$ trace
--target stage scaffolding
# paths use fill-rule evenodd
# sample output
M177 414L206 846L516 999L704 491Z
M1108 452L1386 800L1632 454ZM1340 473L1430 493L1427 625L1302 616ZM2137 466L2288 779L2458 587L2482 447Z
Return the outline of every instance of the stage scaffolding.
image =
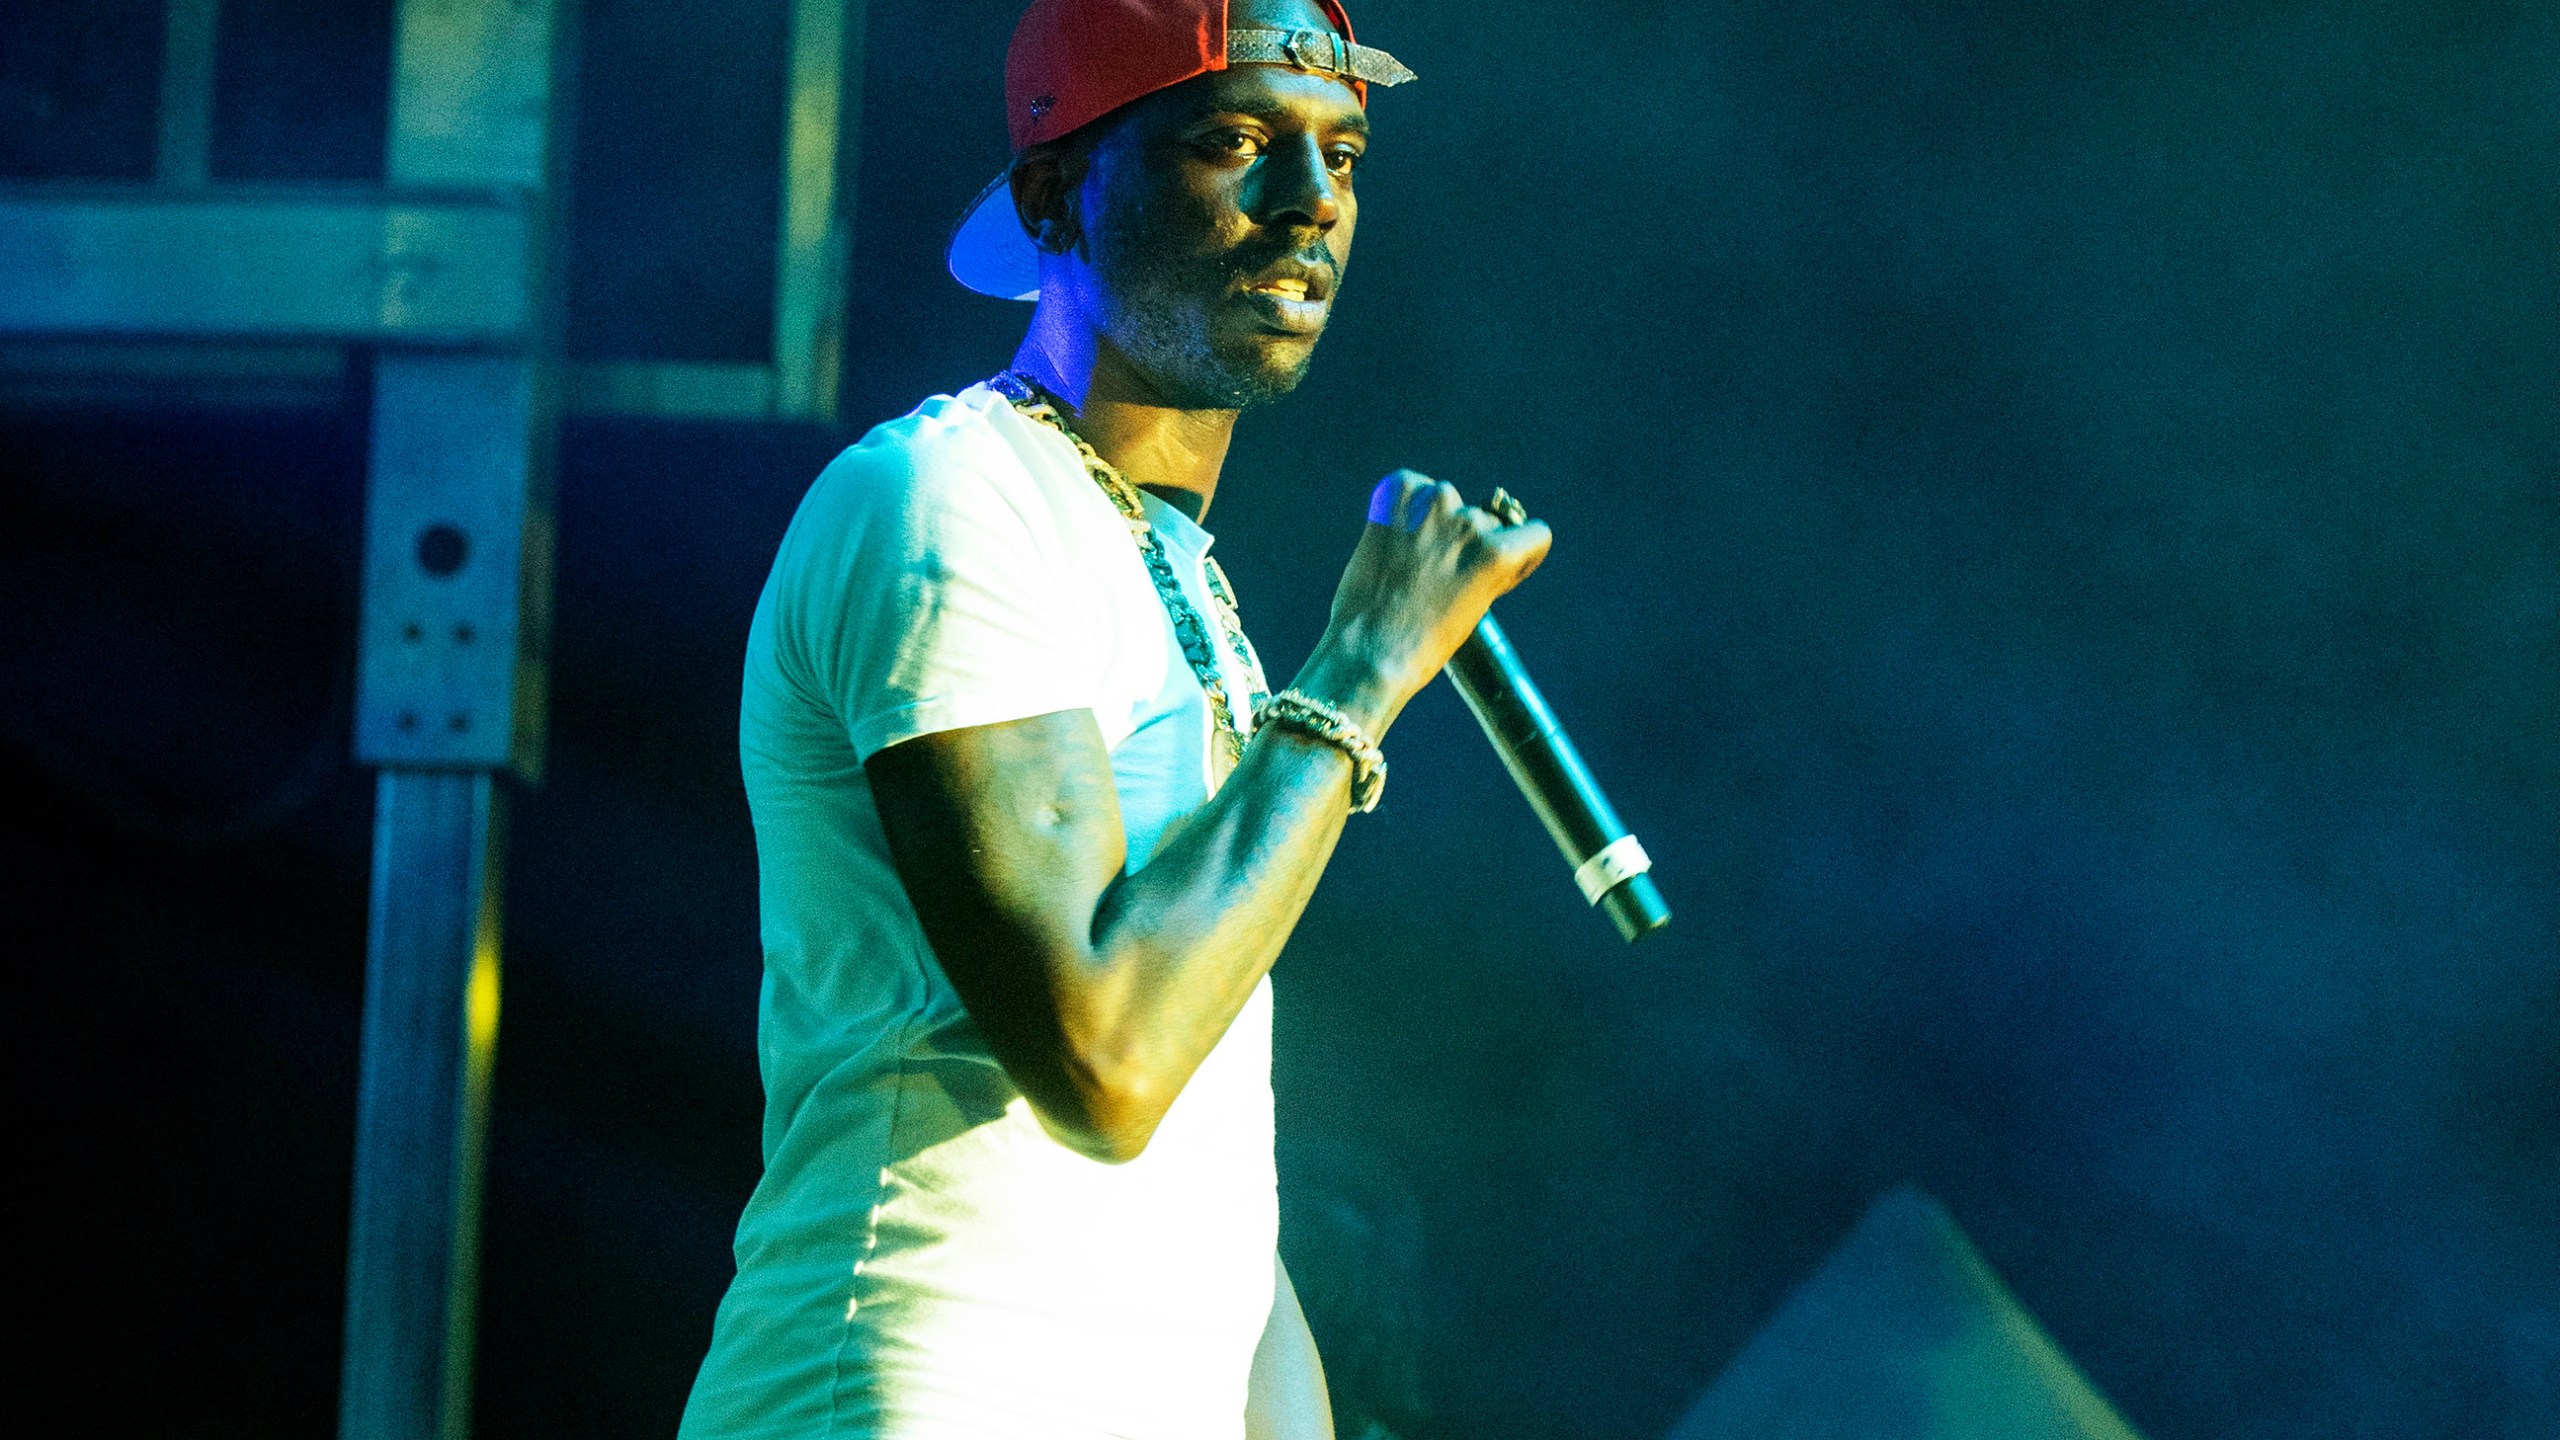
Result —
M499 1019L505 814L510 788L537 782L542 767L551 555L550 465L563 410L708 418L833 418L839 373L865 10L860 0L790 0L772 350L769 364L565 364L561 358L562 214L577 51L575 0L396 0L382 185L226 185L209 172L220 0L168 0L153 173L148 183L49 182L0 184L0 382L21 401L125 399L219 409L338 389L353 368L370 364L372 404L353 753L378 774L340 1421L346 1440L457 1440L469 1432L481 1164Z

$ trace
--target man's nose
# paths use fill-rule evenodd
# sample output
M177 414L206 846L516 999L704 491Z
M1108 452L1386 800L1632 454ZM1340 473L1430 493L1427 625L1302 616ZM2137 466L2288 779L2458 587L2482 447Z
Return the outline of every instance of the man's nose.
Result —
M1309 225L1321 231L1331 229L1340 219L1341 199L1321 148L1312 134L1270 147L1255 170L1256 189L1250 211L1257 222L1267 225Z

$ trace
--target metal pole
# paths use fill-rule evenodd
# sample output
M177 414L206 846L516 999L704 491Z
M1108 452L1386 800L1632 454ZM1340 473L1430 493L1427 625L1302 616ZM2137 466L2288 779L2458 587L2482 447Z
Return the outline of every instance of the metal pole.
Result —
M164 16L155 171L156 183L171 188L200 188L209 181L208 165L220 0L168 0Z
M866 7L861 0L792 0L774 323L775 411L779 415L832 420L836 412L841 365L852 196L856 177L853 148L843 138L858 129Z
M487 771L433 772L387 769L379 777L352 1227L339 1433L350 1440L460 1440L469 1430L482 1163L498 1022L503 790Z
M560 55L570 0L400 0L396 22L387 178L392 191L473 192L525 212L535 237L513 282L526 326L475 349L386 347L376 362L355 728L358 758L380 767L340 1415L341 1440L463 1440L470 1433L481 1181L499 1011L504 773L530 780L540 768L550 566L548 498L557 386L551 311ZM430 275L385 282L384 308L404 307Z

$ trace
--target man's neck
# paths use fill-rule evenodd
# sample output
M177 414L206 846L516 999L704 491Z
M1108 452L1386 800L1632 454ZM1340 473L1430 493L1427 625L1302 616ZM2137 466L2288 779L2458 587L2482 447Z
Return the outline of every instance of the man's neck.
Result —
M1067 404L1076 431L1099 454L1133 481L1197 521L1213 499L1238 412L1229 409L1192 410L1168 406L1124 359L1088 331L1045 324L1038 315L1013 363Z

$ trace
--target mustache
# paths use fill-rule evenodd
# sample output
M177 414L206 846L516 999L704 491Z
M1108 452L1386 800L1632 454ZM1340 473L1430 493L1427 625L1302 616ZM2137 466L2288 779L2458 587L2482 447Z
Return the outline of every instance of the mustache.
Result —
M1230 282L1256 276L1286 261L1324 272L1330 288L1338 290L1345 268L1321 239L1304 245L1285 239L1277 242L1241 246L1221 258L1219 268Z

